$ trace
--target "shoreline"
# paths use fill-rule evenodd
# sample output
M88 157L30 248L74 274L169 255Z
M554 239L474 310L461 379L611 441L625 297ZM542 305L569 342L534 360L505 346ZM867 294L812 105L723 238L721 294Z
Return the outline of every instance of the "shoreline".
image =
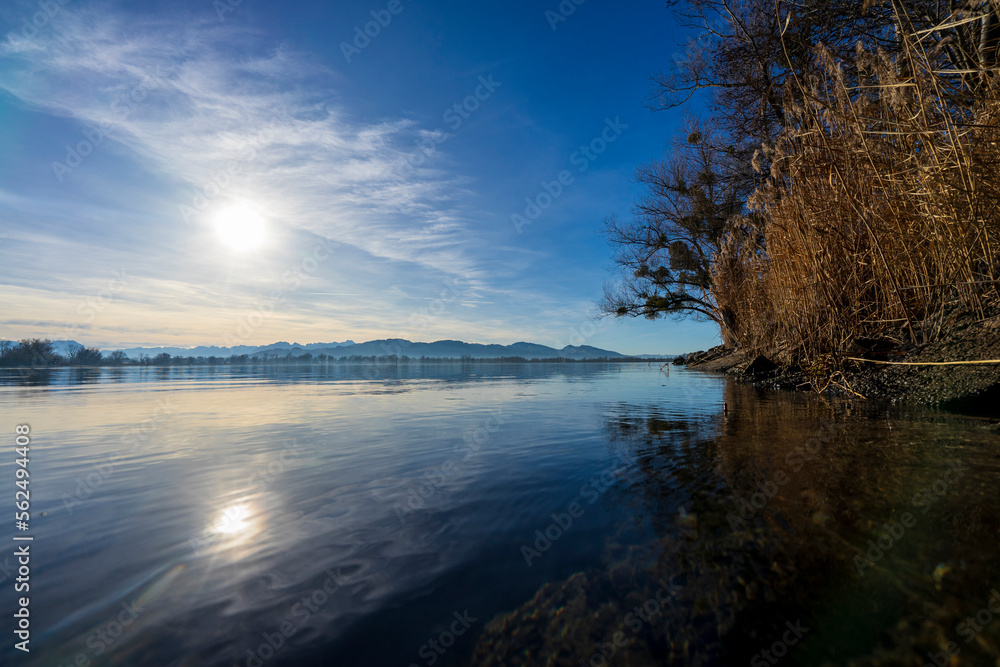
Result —
M137 361L120 364L74 364L64 363L34 366L0 366L0 371L25 371L40 372L63 369L86 369L90 370L109 369L176 368L295 368L368 365L391 366L426 365L524 364L532 365L551 364L579 364L594 363L603 364L638 363L661 364L670 363L675 357L668 356L653 358L624 357L618 358L533 358L511 357L485 358L413 358L399 359L388 357L337 358L328 360L274 359L231 362L227 360L209 363L203 359L190 361L186 357L170 363L145 363Z
M832 396L849 396L859 399L932 405L975 416L1000 417L1000 363L933 365L951 362L978 362L1000 359L1000 314L981 320L969 320L959 323L942 339L907 349L902 346L881 349L876 352L859 349L839 356L839 370L812 373L796 364L781 365L764 356L752 356L738 350L726 350L719 345L684 366L690 369L724 373L758 387L812 392ZM912 365L895 365L890 362L905 362Z

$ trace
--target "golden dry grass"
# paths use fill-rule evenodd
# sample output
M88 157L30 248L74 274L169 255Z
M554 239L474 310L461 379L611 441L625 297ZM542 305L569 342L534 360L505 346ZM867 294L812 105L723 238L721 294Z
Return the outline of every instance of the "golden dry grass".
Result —
M788 128L768 156L772 165L769 181L751 199L755 228L764 236L764 249L735 233L728 238L714 262L713 291L719 305L735 314L724 337L746 350L784 358L813 358L845 351L856 338L891 338L920 344L940 337L957 315L981 315L998 303L1000 220L1000 88L995 77L984 73L973 85L941 70L916 33L905 36L905 55L892 60L879 53L858 52L859 81L849 87L836 63L820 50L826 76L798 83L804 101L787 110Z

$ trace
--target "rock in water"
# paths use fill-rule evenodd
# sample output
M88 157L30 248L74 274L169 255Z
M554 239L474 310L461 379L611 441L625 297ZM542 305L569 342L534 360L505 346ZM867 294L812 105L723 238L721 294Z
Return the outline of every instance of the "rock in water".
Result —
M779 368L775 363L763 355L759 355L744 369L743 374L750 377L757 379L768 377L774 374Z

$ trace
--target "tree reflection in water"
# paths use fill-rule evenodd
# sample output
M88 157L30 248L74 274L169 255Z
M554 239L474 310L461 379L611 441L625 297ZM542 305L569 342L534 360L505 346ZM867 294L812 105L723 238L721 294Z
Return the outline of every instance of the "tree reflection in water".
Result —
M1000 617L971 636L962 621L985 606L992 590L1000 588L1000 559L995 558L1000 529L1000 435L986 423L929 410L832 401L812 396L759 391L731 383L724 392L729 411L700 422L677 417L664 405L618 405L610 408L605 421L611 455L629 462L628 473L603 498L629 517L605 546L604 567L545 584L524 606L492 619L476 647L475 665L692 665L771 664L760 654L782 640L790 622L809 628L781 660L786 665L923 665L954 641L963 664L1000 665ZM667 582L680 586L674 598L644 620L639 612Z

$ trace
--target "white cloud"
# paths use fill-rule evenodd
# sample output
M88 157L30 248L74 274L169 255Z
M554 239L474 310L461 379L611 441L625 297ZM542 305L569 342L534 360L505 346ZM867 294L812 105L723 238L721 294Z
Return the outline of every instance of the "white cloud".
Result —
M480 283L482 275L470 253L456 200L465 194L462 179L422 165L413 170L407 163L418 139L429 134L403 118L365 123L353 119L337 98L336 74L325 70L306 55L266 43L259 34L210 23L179 24L126 21L108 13L66 10L29 41L13 33L0 46L0 86L30 105L52 114L76 119L86 125L109 128L107 134L136 153L151 172L188 184L191 194L177 204L191 204L197 192L215 193L211 179L236 163L239 171L215 202L221 203L224 197L246 197L285 224L358 247L376 257L405 262Z

